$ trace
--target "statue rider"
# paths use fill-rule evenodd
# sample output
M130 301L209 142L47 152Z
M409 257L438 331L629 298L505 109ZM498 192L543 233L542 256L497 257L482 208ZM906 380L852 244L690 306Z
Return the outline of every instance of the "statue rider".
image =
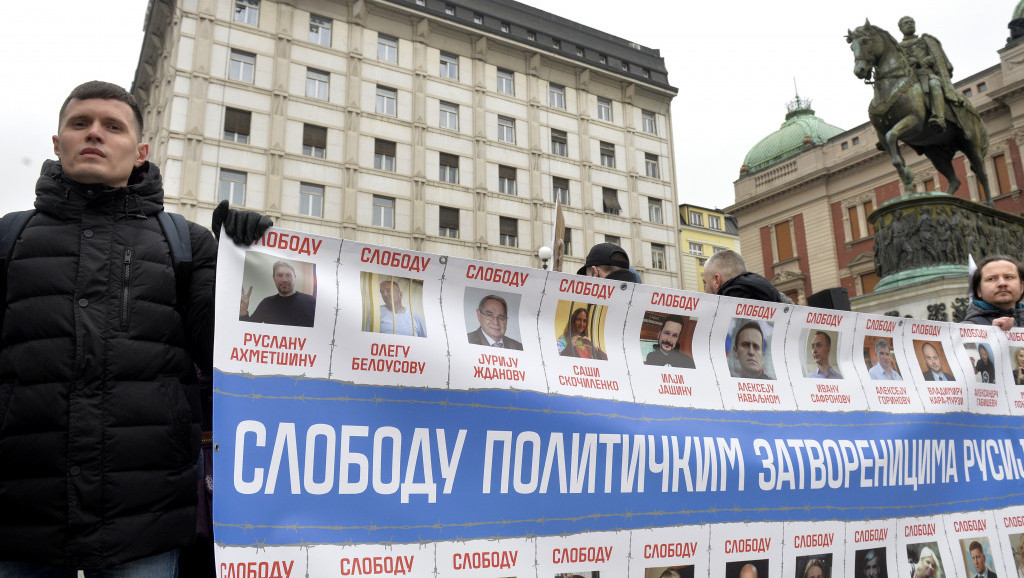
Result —
M944 130L946 126L946 101L957 106L963 106L964 99L951 84L952 65L946 56L938 39L928 34L916 35L916 27L914 19L908 15L899 20L899 29L905 36L899 44L918 78L931 114L928 119L928 123L937 129Z

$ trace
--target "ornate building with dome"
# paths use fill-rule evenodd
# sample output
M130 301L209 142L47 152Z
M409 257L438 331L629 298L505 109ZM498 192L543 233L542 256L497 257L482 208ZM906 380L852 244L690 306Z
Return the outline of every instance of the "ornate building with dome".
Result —
M888 155L877 150L875 130L868 122L844 131L815 116L808 101L798 98L790 104L784 124L751 148L734 184L735 203L724 210L738 219L740 243L749 268L765 276L796 303L806 303L807 296L830 287L846 287L854 310L937 319L955 319L959 309L966 306L967 275L952 276L919 291L904 287L874 291L879 280L874 260L874 231L868 216L881 205L901 195L901 185ZM1020 2L1009 23L1011 36L999 53L999 63L954 82L955 87L967 97L980 114L989 132L989 148L985 163L993 198L987 198L961 153L954 158L954 168L962 184L956 196L1014 215L1024 214L1021 186L1024 176L1020 149L1024 141L1024 1ZM944 190L947 183L926 158L903 145L903 155L915 175L914 192Z

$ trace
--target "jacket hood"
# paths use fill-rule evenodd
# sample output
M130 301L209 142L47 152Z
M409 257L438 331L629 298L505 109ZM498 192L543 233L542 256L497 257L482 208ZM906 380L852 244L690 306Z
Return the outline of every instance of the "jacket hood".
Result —
M161 176L157 167L147 161L132 171L128 185L120 187L112 187L96 184L83 184L72 180L65 175L60 161L48 160L43 163L36 187L35 208L41 212L65 218L80 212L87 206L95 208L107 205L126 218L147 218L163 210L163 193Z

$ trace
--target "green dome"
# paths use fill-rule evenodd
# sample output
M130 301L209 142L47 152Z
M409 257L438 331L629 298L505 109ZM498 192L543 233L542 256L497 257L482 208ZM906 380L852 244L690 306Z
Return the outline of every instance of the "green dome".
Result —
M1019 19L1024 18L1024 0L1020 0L1014 10L1012 16L1012 20L1016 20Z
M779 129L763 139L749 151L744 160L745 174L755 173L770 167L798 154L811 146L821 145L845 130L829 124L814 115L814 111L810 107L810 101L797 96L795 100L789 104L786 119Z

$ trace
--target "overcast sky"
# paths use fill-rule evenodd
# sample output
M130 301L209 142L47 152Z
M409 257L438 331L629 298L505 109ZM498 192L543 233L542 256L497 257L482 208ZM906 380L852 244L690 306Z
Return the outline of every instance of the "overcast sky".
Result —
M865 17L899 37L896 21L905 14L915 17L919 31L937 35L954 65L954 81L999 63L997 51L1006 44L1009 20L1016 3L1011 0L864 0L849 2L822 0L713 0L700 2L672 0L530 0L526 3L660 51L665 58L671 84L680 90L672 106L678 201L723 208L733 203L733 184L748 149L781 125L796 82L801 97L812 99L817 116L845 130L864 123L872 90L852 75L853 57L844 38L847 29L863 24ZM130 87L139 57L146 0L37 0L11 3L0 23L0 77L5 83L0 109L6 138L0 139L0 171L4 182L0 200L0 213L31 207L34 183L43 159L53 158L51 141L60 104L73 87L86 80L103 79Z

